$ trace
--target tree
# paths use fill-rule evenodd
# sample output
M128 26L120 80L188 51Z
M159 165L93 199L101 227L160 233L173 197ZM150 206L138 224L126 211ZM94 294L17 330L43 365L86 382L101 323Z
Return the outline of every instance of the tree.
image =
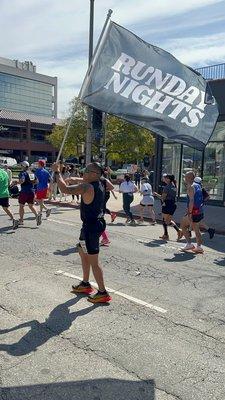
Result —
M86 130L87 122L86 111L85 106L81 103L79 99L74 98L70 104L70 115L74 112L76 101L77 103L76 108L76 112L73 119L62 153L64 157L75 156L79 156L81 144L85 142ZM60 149L61 144L65 133L66 126L70 118L65 119L67 120L62 121L62 125L55 126L52 132L49 136L48 139L55 148Z
M127 122L115 116L109 115L107 116L106 131L106 136L107 158L120 162L135 162L138 160L142 160L145 155L150 155L154 154L154 139L150 131L139 127L133 124ZM76 101L77 105L76 113L69 131L68 136L63 151L63 156L66 157L73 155L74 156L79 156L80 145L85 142L87 125L86 108L76 97L71 103L71 113L73 112ZM61 145L65 131L66 124L67 124L69 118L64 121L63 122L62 126L56 126L53 130L49 137L49 141L57 148L59 149ZM92 150L94 155L99 153L99 148L98 146L94 141Z
M154 138L150 131L127 122L115 116L109 116L107 119L107 157L112 160L117 161L135 162L143 159L146 154L150 156L154 154Z

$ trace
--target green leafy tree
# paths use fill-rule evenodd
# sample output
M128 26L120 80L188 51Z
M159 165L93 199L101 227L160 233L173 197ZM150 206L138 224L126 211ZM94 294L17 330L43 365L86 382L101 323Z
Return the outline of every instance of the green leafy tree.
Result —
M151 156L154 152L154 138L150 131L147 130L127 122L115 116L107 115L106 132L107 158L119 162L135 162L138 160L142 160L145 155ZM71 114L73 111L77 101L76 113L69 131L68 136L63 151L63 156L67 157L72 155L77 156L80 154L81 144L86 142L85 141L87 125L86 108L79 99L75 98L71 103ZM49 137L49 141L58 149L60 148L68 121L68 119L63 122L62 126L56 126L53 130ZM92 154L98 154L99 148L97 144L93 142Z
M77 102L76 108L76 112L73 119L62 153L64 157L75 156L79 156L81 151L81 144L85 142L86 130L87 123L86 110L84 105L75 97L70 104L70 114L74 113L75 105ZM56 126L55 127L52 132L49 136L48 139L55 148L60 149L61 144L65 133L66 126L70 118L65 119L67 120L62 121L62 125Z
M145 155L149 155L150 156L154 154L154 138L150 131L139 127L133 124L127 122L114 116L109 116L107 119L107 157L114 161L123 162L123 161L130 162L135 162L138 160L142 160Z

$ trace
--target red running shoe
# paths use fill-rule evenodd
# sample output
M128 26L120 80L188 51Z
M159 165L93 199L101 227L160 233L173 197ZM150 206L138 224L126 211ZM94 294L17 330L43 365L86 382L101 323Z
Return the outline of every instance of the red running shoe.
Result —
M111 301L112 299L112 298L107 291L102 292L98 291L98 292L90 296L89 296L87 300L92 303L96 304L97 303L107 303Z
M91 283L87 282L81 281L78 285L74 286L73 284L72 289L71 293L72 292L73 293L77 293L90 294L94 292L94 290L90 284Z

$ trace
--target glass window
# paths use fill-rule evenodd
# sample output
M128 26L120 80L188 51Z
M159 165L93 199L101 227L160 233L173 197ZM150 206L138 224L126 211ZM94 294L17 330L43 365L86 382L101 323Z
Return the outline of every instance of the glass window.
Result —
M225 121L221 121L216 124L216 127L210 140L210 142L213 141L225 141Z
M163 151L162 169L162 173L174 174L176 178L177 181L179 177L180 162L181 150L181 146L180 144L172 143L168 143L164 142Z
M210 198L217 200L223 200L224 187L225 181L225 143L219 143L209 143L206 147L205 152L204 169L203 182L204 186L210 194Z
M48 84L43 83L24 78L14 76L2 73L0 73L0 108L6 108L13 111L13 110L23 112L30 112L34 114L49 116L52 116L52 86Z
M202 152L187 146L183 146L182 167L181 181L180 188L180 196L186 196L186 189L184 183L184 177L186 172L193 170L197 176L201 176L202 160Z

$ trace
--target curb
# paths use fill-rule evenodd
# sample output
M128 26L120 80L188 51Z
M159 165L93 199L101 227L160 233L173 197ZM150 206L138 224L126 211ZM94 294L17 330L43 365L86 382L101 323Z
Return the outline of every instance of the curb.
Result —
M79 209L80 207L79 205L68 203L70 202L64 202L47 200L47 201L44 202L47 204L49 204L61 207L63 207L75 209ZM224 230L218 229L215 228L216 232L216 234L225 235L225 228ZM125 211L119 211L117 212L116 212L119 217L125 218L126 216L124 212ZM156 218L156 222L160 224L162 224L162 220ZM149 221L151 219L147 217L143 217L145 221ZM138 217L140 216L134 213L133 212L134 217ZM177 223L178 225L179 227L179 223ZM204 229L203 232L205 231Z

